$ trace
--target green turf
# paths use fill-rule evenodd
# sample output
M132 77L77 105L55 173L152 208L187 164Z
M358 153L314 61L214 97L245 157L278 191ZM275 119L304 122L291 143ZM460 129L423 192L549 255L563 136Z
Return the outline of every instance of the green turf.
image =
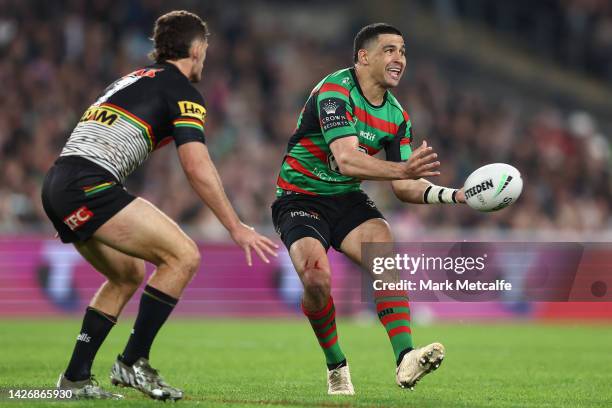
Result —
M612 326L543 325L527 324L458 324L415 327L417 345L438 340L447 346L447 359L438 371L424 378L412 392L399 389L395 384L393 354L383 329L378 323L359 324L346 321L339 321L339 333L342 346L348 357L357 395L353 397L327 397L326 392L324 359L306 322L279 320L221 321L173 320L162 330L153 349L152 362L170 382L184 388L186 395L180 406L198 405L204 407L225 406L356 407L485 407L549 407L612 406ZM78 320L38 321L6 321L0 321L0 387L51 387L68 359L80 324ZM127 319L114 329L99 353L94 369L103 385L110 387L107 375L113 360L126 341L131 321ZM157 404L132 390L125 390L126 400L119 402L100 401L71 403L63 402L52 403L0 401L3 406L108 406L127 407Z

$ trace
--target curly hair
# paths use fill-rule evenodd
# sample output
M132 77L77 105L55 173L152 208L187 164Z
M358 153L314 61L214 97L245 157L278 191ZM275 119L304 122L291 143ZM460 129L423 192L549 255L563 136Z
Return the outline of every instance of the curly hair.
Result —
M175 10L160 16L156 21L154 28L153 35L151 39L154 43L154 49L148 56L157 63L169 60L174 60L188 57L190 48L193 40L197 38L206 39L209 34L207 25L200 17L193 13L183 10Z

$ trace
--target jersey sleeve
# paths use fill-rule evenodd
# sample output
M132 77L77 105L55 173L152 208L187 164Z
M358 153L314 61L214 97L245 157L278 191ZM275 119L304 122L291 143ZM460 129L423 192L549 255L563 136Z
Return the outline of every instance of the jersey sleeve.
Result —
M344 137L357 135L352 119L353 112L350 100L350 91L346 88L340 85L333 83L324 83L319 89L317 97L317 112L323 136L327 144L331 143L335 140Z
M204 101L202 95L194 88L187 84L177 84L168 89L168 100L170 112L170 118L172 125L172 135L177 147L186 143L195 141L205 143L204 126L206 119L206 110Z
M387 161L393 161L397 162L402 161L406 161L412 153L412 124L406 112L404 110L404 120L399 127L397 132L393 139L385 146L386 157Z

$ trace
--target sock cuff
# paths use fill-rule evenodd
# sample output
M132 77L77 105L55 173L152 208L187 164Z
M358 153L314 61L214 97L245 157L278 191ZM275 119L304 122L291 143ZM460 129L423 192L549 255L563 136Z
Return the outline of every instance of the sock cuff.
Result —
M316 320L321 319L327 316L332 308L334 307L333 299L331 295L330 295L326 305L322 310L318 311L310 311L306 310L302 301L301 305L303 313L310 319Z
M146 295L154 299L173 307L178 303L178 299L175 298L147 284L144 289L143 295Z
M347 365L347 361L345 357L343 360L337 363L335 363L331 364L327 363L327 367L329 371L343 367Z
M113 324L113 325L117 323L117 317L111 315L103 312L93 307L89 306L86 309L86 314L90 312L103 318Z

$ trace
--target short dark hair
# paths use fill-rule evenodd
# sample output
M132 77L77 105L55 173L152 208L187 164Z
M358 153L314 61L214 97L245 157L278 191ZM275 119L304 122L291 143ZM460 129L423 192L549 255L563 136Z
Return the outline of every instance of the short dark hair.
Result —
M148 56L156 62L185 58L189 56L189 50L194 39L199 38L206 39L209 34L207 25L200 17L193 13L183 10L175 10L160 16L155 23L152 39L154 43L154 49Z
M403 36L400 30L393 26L389 24L385 23L373 23L361 28L354 38L354 62L358 62L358 54L359 50L365 48L371 40L375 40L380 34L394 34L398 35Z

